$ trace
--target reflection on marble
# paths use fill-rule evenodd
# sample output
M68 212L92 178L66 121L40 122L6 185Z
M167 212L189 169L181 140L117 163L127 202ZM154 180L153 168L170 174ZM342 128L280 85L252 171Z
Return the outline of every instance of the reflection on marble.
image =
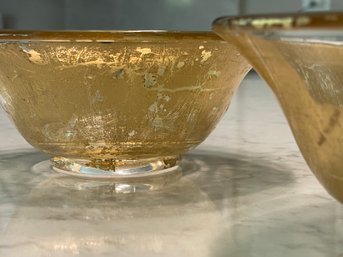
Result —
M236 96L229 111L212 135L196 150L186 155L181 164L185 175L178 181L159 189L148 191L143 187L108 183L96 184L91 181L68 177L51 171L47 162L48 156L34 150L27 145L2 116L0 138L3 142L0 153L0 256L192 256L312 256L343 256L343 208L326 193L315 179L301 157L284 118L271 93L260 79L250 76L245 81Z

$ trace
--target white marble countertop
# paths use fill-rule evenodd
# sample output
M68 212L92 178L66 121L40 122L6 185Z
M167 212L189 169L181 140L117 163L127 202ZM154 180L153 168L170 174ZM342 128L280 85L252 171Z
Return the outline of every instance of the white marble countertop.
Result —
M315 257L320 256L343 257L343 206L328 195L314 177L302 158L275 98L264 82L254 75L249 75L236 94L229 110L211 136L198 148L185 156L182 162L184 175L178 182L156 191L129 192L122 188L109 185L97 186L81 181L60 182L49 169L47 156L31 148L21 137L1 112L0 124L0 257L23 256L27 257L50 256L178 256L211 256L215 257L230 256Z

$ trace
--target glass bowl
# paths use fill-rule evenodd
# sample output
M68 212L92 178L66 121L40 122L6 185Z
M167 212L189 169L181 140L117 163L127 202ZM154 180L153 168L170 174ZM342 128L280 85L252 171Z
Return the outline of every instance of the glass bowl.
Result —
M247 58L256 70L268 83L277 97L287 118L298 145L309 166L318 179L332 196L343 203L343 80L343 13L297 13L299 14L264 15L245 17L222 17L213 22L213 30L226 40L235 44L243 55Z
M24 138L33 146L51 155L54 169L69 174L91 178L142 179L152 176L164 176L177 171L179 156L202 142L212 130L228 107L233 92L250 68L246 60L237 52L236 47L210 32L121 31L0 31L0 92L2 105Z

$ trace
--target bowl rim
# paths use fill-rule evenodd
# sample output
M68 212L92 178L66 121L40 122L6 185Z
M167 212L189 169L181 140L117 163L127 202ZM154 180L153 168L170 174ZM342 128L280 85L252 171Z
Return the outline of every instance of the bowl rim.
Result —
M178 42L187 41L213 41L218 42L223 41L221 38L211 31L178 31L156 30L9 30L5 29L0 31L0 42L18 41L23 42L39 41L46 42L95 42L104 43L127 42L170 42L174 41Z
M306 30L339 30L343 29L343 12L314 12L302 13L290 13L268 14L259 14L236 16L223 16L213 20L212 27L215 32L219 29L242 30Z

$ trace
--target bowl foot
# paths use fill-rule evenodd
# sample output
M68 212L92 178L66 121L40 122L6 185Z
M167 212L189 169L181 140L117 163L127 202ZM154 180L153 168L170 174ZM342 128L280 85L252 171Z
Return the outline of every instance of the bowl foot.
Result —
M153 178L181 176L181 169L178 164L179 160L179 156L172 156L170 157L146 159L130 160L93 160L75 159L60 157L53 157L51 160L52 167L55 171L69 175L85 178L98 179L114 179L120 181L130 181L143 180Z

